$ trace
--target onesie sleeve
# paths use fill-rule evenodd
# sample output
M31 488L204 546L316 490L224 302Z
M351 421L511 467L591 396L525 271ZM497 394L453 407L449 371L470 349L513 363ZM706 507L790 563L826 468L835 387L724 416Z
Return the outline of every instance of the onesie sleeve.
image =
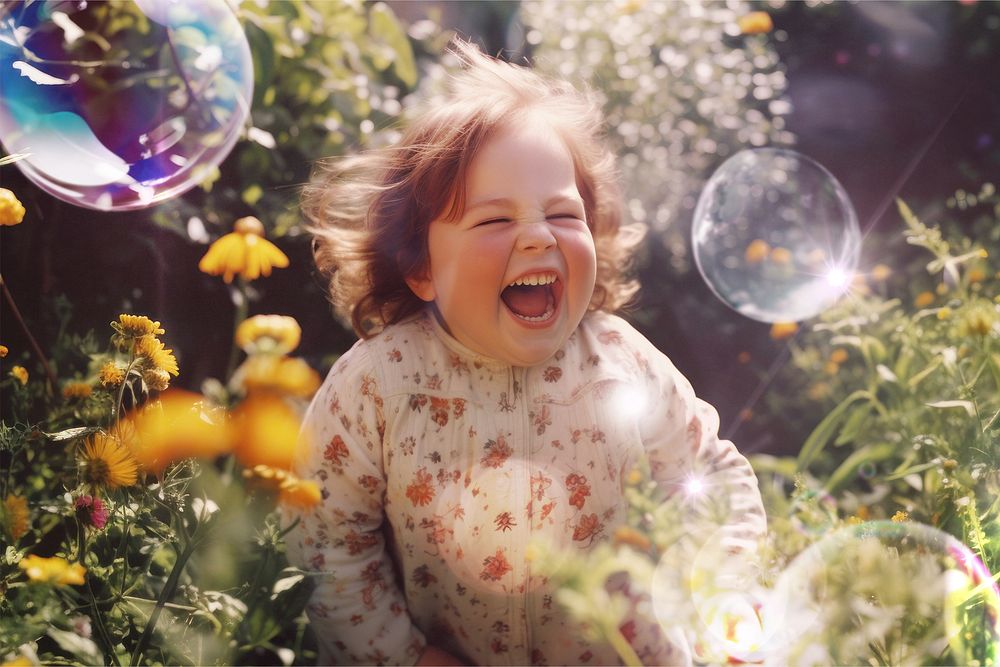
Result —
M766 534L766 520L756 476L747 460L730 441L719 438L719 415L713 406L696 397L689 382L666 357L645 340L646 346L636 357L646 373L651 400L642 436L653 477L681 509L680 520L691 537L700 542L710 542L717 550L729 555L748 554L756 551L759 539Z
M316 587L306 610L319 645L320 664L413 664L418 660L426 644L422 633L413 625L403 595L396 582L393 563L387 551L383 532L385 483L382 453L384 428L383 403L365 342L361 342L337 361L307 411L296 456L295 473L304 478L318 481L323 499L314 507L296 514L300 520L287 537L289 562L316 574Z

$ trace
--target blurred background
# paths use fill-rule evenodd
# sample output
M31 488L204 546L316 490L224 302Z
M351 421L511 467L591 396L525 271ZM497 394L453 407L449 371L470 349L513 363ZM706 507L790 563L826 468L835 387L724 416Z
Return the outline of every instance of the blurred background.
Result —
M236 218L255 214L291 264L250 285L249 312L293 315L303 327L301 354L323 373L355 336L334 319L314 271L296 200L316 160L386 143L414 104L434 97L450 64L442 53L454 33L477 42L488 52L595 88L605 102L610 139L620 156L629 217L650 226L637 269L644 289L626 317L666 353L721 415L723 432L747 452L790 453L802 442L794 417L768 406L768 396L793 390L779 383L788 343L773 337L770 325L742 317L714 296L693 264L690 247L691 214L706 180L726 158L747 147L791 147L826 167L843 185L855 206L864 239L859 273L884 264L892 273L878 288L907 295L907 272L916 260L902 240L895 198L902 198L928 223L944 213L962 222L961 199L1000 174L1000 10L998 2L702 2L623 0L580 2L293 2L244 2L236 8L253 56L255 87L249 119L229 157L198 186L177 198L140 210L104 211L75 207L40 190L13 165L0 166L0 185L15 192L27 209L24 225L3 229L0 271L22 314L45 350L55 342L69 310L72 331L101 330L122 311L161 320L183 371L175 384L193 389L225 373L231 342L235 290L196 268L211 241L229 232ZM0 341L33 365L24 336L5 301L0 310Z

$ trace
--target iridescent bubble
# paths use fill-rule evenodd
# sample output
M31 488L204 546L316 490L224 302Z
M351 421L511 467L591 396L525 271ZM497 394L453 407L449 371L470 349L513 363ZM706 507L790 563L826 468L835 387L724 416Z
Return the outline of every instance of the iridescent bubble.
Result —
M0 11L0 137L7 152L30 154L15 164L40 188L74 205L103 210L140 209L183 193L205 179L232 149L247 118L253 91L253 65L247 40L237 17L225 0L114 0L98 2L6 2Z
M764 607L765 664L782 665L853 664L995 664L1000 654L1000 591L983 563L963 544L948 534L923 524L881 521L862 524L835 531L798 555L780 576Z
M866 461L858 467L858 475L864 479L870 479L874 477L877 472L877 469L874 463Z
M790 150L765 148L741 151L726 161L709 179L695 209L692 232L693 252L699 271L715 294L728 305L747 317L766 322L792 322L812 317L836 302L849 287L858 262L861 236L856 214L844 188L827 170L809 158Z

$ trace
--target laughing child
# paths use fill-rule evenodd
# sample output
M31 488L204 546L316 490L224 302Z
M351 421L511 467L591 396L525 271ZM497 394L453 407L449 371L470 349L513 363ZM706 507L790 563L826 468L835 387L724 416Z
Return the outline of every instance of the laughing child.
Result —
M341 161L322 173L304 192L304 208L312 223L318 268L327 276L332 302L362 338L333 367L308 412L296 472L321 481L323 501L305 514L288 539L291 560L319 576L308 610L324 662L367 664L615 664L619 660L610 646L588 641L553 599L553 589L526 558L527 546L537 536L568 549L589 550L624 521L623 476L642 460L649 461L654 479L667 490L678 490L693 477L728 504L719 540L731 552L751 547L766 528L756 479L744 456L717 435L718 417L663 354L614 312L634 294L637 286L622 275L641 233L623 224L613 156L602 143L602 119L594 99L571 86L484 56L472 46L457 44L454 49L465 68L452 79L448 98L414 120L394 147ZM647 664L677 664L691 661L683 642L641 633L631 641Z

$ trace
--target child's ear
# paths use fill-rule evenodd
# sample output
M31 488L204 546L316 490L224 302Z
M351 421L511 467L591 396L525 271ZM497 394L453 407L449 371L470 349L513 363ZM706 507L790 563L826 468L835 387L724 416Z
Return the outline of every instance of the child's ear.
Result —
M426 302L433 302L436 295L430 275L429 269L425 269L419 274L406 277L406 282L412 292L420 299Z

